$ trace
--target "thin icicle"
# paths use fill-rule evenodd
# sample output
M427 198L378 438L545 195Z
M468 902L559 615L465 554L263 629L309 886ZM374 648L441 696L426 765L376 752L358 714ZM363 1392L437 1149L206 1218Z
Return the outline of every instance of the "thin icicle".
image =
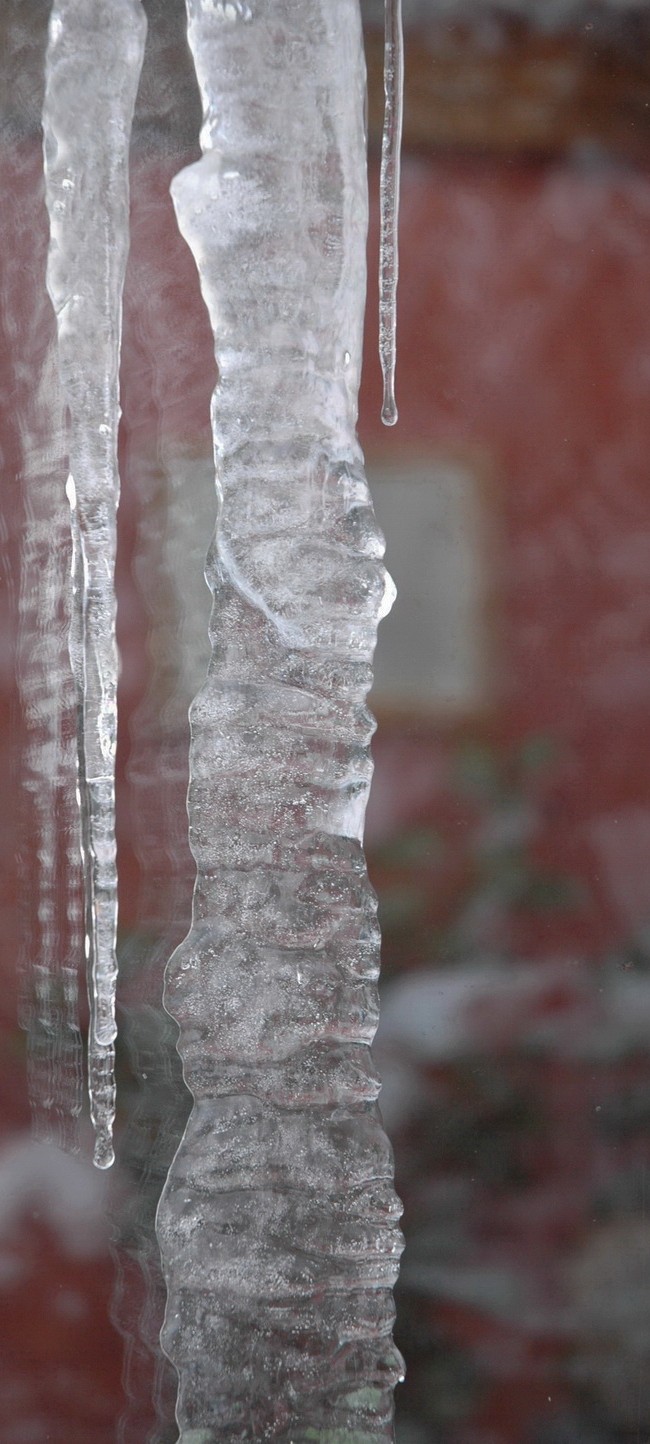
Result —
M396 339L396 304L399 263L398 244L400 161L403 109L403 79L404 71L402 9L401 0L385 0L385 36L384 69L385 105L380 182L380 270L379 347L384 386L382 410L382 421L390 427L397 422L398 414L395 397Z
M128 155L132 117L143 58L146 24L139 0L113 0L106 7L93 0L57 0L50 18L44 111L46 197L50 220L47 286L56 313L62 391L69 415L69 475L67 492L71 507L73 539L73 614L69 646L77 696L82 854L85 880L86 940L91 1016L88 1050L89 1093L96 1137L94 1162L103 1169L113 1163L112 1130L115 1101L114 1069L117 891L114 814L114 777L117 725L117 667L114 578L119 478L117 452L122 294L128 244Z
M74 757L70 732L71 715L70 678L61 644L61 615L65 589L66 540L60 498L54 497L56 478L43 471L28 477L34 506L29 509L22 547L19 609L21 622L19 682L25 739L22 761L24 821L23 868L27 882L25 926L22 931L24 994L21 1022L27 1033L27 1065L30 1103L35 1137L76 1151L82 1099L82 1043L78 1017L78 958L73 953L80 940L78 841L71 867L67 844L77 831L74 813Z
M67 973L75 938L74 903L79 899L79 868L67 872L67 846L74 821L74 754L71 746L72 690L62 633L66 617L68 551L65 512L60 483L64 457L62 417L57 401L55 347L45 340L34 386L25 407L19 409L20 472L23 494L18 607L19 624L17 676L22 725L21 788L22 818L21 873L24 883L19 963L21 978L20 1022L27 1035L27 1078L34 1136L75 1151L82 1097L81 1077L82 1043L77 1010L76 981ZM47 297L34 296L22 329L30 341L52 334ZM23 258L30 218L25 217L21 253Z

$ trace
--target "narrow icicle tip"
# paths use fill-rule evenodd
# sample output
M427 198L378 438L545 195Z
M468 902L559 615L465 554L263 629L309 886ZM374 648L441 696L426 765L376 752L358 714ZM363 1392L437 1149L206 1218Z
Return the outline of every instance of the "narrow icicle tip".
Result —
M394 426L398 420L398 410L396 404L394 388L394 375L385 384L381 414L381 418L384 425L389 426Z
M112 1140L112 1132L110 1131L98 1128L95 1136L93 1160L94 1166L101 1170L107 1170L112 1167L115 1161L115 1155Z
M402 10L401 0L385 0L384 90L385 102L380 181L379 349L384 385L384 393L381 417L385 425L392 426L397 423L398 415L395 397L396 341L396 308L399 265L398 245L400 162L403 115L403 90L404 68Z

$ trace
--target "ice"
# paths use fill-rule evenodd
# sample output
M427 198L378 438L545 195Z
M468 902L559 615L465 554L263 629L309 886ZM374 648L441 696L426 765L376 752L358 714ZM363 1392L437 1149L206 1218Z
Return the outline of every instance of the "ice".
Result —
M92 1116L96 1132L95 1163L104 1169L113 1162L114 1069L117 893L114 815L114 771L117 725L114 569L119 481L117 447L122 289L128 244L128 157L131 123L143 56L146 24L139 0L111 0L110 6L98 6L94 0L58 0L51 13L43 116L47 207L51 223L47 286L56 313L61 384L69 418L69 495L73 538L73 612L70 636L70 651L77 698L82 852L85 883L85 926L91 1012L88 1066Z
M57 463L63 462L62 427L45 400L51 373L51 347L34 400L34 430L23 432L21 477L25 488L25 510L21 549L19 602L18 677L23 730L21 870L25 885L20 959L21 994L20 1021L27 1034L28 1087L35 1137L75 1150L78 1146L78 1124L82 1102L82 1044L78 1013L78 980L82 925L79 882L78 833L74 792L75 767L71 677L64 639L67 571L69 567L69 537ZM47 438L39 432L46 422L55 422Z
M19 1021L25 1032L29 1100L35 1136L75 1151L83 1095L82 1052L78 999L82 931L78 827L75 800L75 745L74 702L66 637L70 540L63 484L65 476L65 440L57 371L54 316L43 286L26 284L26 277L44 275L47 241L42 205L42 170L37 151L26 155L25 148L8 146L2 156L2 190L14 198L1 215L3 370L0 386L2 391L4 492L0 534L3 564L2 591L10 612L17 620L15 658L6 647L4 665L14 664L18 704L14 733L20 749L17 766L19 819L17 861L21 885L18 953ZM33 38L32 28L18 31L20 39L8 38L7 73L18 74ZM0 103L1 120L5 121L10 98L4 91ZM6 816L12 817L14 806L10 790L4 796ZM38 37L33 48L40 61Z
M395 396L396 340L396 306L398 275L398 233L401 141L402 131L404 64L403 53L402 0L385 0L385 54L384 71L385 105L380 182L380 288L379 347L384 386L382 420L387 425L394 425L398 418Z
M392 1390L404 1367L391 1339L394 1284L401 1246L391 1153L377 1108L379 1085L368 1050L377 1023L378 926L360 841L371 772L369 746L374 724L366 706L378 621L393 600L355 431L366 276L367 191L363 116L365 81L358 0L251 0L247 5L188 0L189 37L203 101L202 160L177 176L172 189L179 225L195 257L214 334L219 378L212 405L219 518L205 573L214 596L209 674L191 710L190 841L198 869L191 931L167 968L166 1003L180 1027L179 1049L195 1105L159 1205L158 1230L169 1297L162 1343L180 1375L178 1418L182 1442L335 1439L341 1444L367 1444L393 1438Z
M137 1086L129 1105L126 1088L118 1160L132 1182L116 1221L111 1322L124 1338L123 1403L115 1444L159 1444L168 1438L176 1400L176 1374L159 1345L166 1297L154 1217L161 1192L189 1112L189 1096L182 1081L176 1026L162 1007L163 972L170 955L188 928L194 871L188 846L185 801L187 786L188 710L193 693L205 672L209 647L207 632L208 594L202 575L206 538L214 518L214 478L208 457L197 458L163 446L157 457L137 443L138 428L131 428L124 456L123 487L137 497L139 520L135 574L148 617L148 687L130 723L128 776L132 808L132 833L141 879L135 919L120 953L121 1047ZM160 256L141 250L130 258L131 307L160 283ZM134 206L148 205L162 224L160 209L134 180ZM129 323L129 281L127 277L125 331ZM144 1427L152 1403L156 1423ZM201 506L211 521L201 526Z

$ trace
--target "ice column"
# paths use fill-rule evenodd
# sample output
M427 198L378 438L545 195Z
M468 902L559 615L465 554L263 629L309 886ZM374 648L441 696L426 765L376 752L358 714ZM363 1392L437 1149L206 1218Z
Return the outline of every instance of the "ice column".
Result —
M368 1049L377 1024L378 925L360 840L371 773L372 718L366 707L377 624L393 600L355 431L362 342L367 211L364 106L365 77L358 0L188 0L189 36L204 104L203 159L177 176L172 189L180 227L195 257L214 332L219 378L212 405L219 516L206 572L214 596L210 674L191 711L190 837L198 871L191 932L168 966L166 1002L180 1026L179 1047L195 1104L159 1208L158 1226L169 1297L163 1343L180 1375L178 1419L184 1444L263 1440L357 1444L392 1438L392 1390L403 1364L391 1340L394 1283L401 1246L391 1155L376 1103L379 1087Z
M131 123L143 56L146 24L139 0L58 0L51 14L47 57L44 114L46 197L51 224L46 284L56 312L62 389L69 416L69 476L67 486L73 533L73 611L70 650L77 697L82 851L86 894L86 942L91 1010L88 1065L91 1112L96 1132L95 1163L104 1168L113 1162L114 1070L117 890L114 817L114 771L117 727L114 571L119 480L117 450L122 293L128 244L128 157Z

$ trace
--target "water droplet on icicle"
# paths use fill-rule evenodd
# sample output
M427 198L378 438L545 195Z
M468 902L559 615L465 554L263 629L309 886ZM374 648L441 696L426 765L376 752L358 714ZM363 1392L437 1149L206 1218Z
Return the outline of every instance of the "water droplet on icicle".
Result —
M379 348L383 379L382 421L390 427L397 422L398 414L395 397L396 338L396 305L399 264L398 245L400 162L403 110L403 84L404 66L402 12L401 0L385 0L385 28L384 73L385 104L380 182Z

